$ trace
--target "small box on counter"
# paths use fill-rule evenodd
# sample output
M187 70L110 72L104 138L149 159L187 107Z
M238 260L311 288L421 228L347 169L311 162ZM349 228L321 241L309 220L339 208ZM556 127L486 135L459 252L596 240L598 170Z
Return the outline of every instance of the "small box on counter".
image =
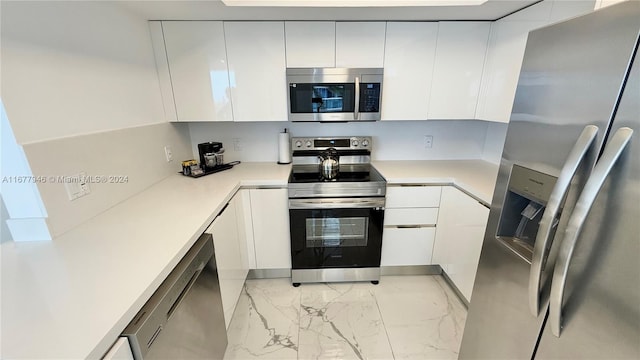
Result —
M182 161L182 171L183 175L189 176L194 175L198 175L203 172L202 171L202 170L198 165L197 161L195 159L192 159L188 160Z

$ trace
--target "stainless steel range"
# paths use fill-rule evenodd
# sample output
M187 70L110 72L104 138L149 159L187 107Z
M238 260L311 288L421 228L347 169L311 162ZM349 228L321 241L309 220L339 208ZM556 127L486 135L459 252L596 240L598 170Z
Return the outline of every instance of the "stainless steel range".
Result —
M330 138L292 138L293 164L288 186L291 238L292 272L292 284L298 287L300 283L313 282L369 281L377 284L380 277L380 264L386 185L386 181L370 163L372 141L371 137L334 137Z

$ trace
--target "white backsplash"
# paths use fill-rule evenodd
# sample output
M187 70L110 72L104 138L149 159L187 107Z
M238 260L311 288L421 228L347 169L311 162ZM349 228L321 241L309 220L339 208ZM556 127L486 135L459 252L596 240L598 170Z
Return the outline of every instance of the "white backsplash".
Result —
M64 183L57 181L39 183L38 188L49 216L47 222L50 232L54 237L74 227L147 188L153 184L181 170L180 160L189 156L190 142L186 124L161 123L153 125L143 126L27 144L23 146L34 176L54 177L61 176L73 176L82 171L91 176L125 176L126 180L122 182L97 183L89 184L91 193L72 202L68 198ZM164 145L171 145L174 159L171 163L165 160Z
M218 141L223 143L225 150L225 162L237 160L243 161L276 162L278 155L277 137L287 127L292 136L373 136L373 149L372 158L376 160L432 160L455 159L482 159L492 162L499 162L500 155L497 150L501 151L504 138L499 136L501 128L485 121L463 120L448 120L446 121L397 121L334 123L301 123L281 122L251 123L189 123L189 130L192 142L193 158L198 159L197 144L208 141ZM424 135L433 135L433 146L429 150L424 147ZM239 141L240 151L234 146Z

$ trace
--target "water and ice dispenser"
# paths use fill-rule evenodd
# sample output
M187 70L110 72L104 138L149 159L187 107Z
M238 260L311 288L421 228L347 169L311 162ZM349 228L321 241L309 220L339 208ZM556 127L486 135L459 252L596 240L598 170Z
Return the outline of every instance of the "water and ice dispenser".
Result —
M533 250L540 222L546 205L556 182L557 178L553 176L517 165L513 166L500 218L496 237L511 250L528 262L532 261ZM557 218L552 226L552 238L557 227Z

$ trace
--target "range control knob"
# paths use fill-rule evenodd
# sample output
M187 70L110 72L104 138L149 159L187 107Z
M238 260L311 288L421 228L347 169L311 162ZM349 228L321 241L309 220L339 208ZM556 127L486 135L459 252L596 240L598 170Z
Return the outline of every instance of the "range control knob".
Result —
M365 139L363 140L362 141L362 146L364 147L368 147L369 143L369 141Z
M305 144L306 147L309 148L312 146L312 142L308 140L307 140Z
M302 141L298 140L295 142L295 147L300 148L302 145Z
M359 141L357 139L353 139L351 143L352 147L357 147L359 145Z

